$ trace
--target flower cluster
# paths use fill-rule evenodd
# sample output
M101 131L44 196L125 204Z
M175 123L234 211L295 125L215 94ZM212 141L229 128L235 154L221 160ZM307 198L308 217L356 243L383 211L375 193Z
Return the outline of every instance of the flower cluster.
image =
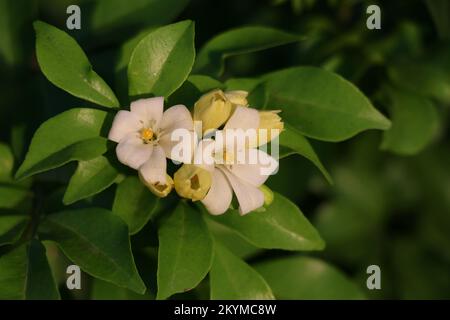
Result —
M109 139L118 143L116 153L120 162L138 171L141 181L157 196L166 197L174 187L180 197L202 202L210 214L219 215L227 211L231 204L234 194L239 204L239 212L243 215L263 206L266 198L263 184L269 176L278 170L278 162L273 155L279 145L272 146L270 156L266 151L268 142L276 141L279 134L283 129L283 123L277 111L260 111L248 106L247 91L230 91L214 90L202 96L194 105L193 114L183 105L175 105L163 111L164 97L158 97L138 100L131 103L130 111L121 110L116 115L109 134ZM167 173L167 158L182 165L171 178Z

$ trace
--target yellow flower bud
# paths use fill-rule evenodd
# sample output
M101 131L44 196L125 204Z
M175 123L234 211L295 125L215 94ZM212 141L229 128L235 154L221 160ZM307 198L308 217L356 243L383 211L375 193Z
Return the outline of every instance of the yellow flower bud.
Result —
M232 90L234 91L229 91L225 92L225 95L228 100L233 104L233 107L237 106L237 105L246 107L248 106L248 102L247 99L248 93L247 91L239 90Z
M258 188L263 192L264 196L264 204L265 206L269 206L273 201L274 197L273 191L271 189L264 185L262 185Z
M174 183L172 179L169 175L166 174L166 184L155 183L155 184L148 183L139 175L143 184L154 194L159 197L166 197L171 191L173 187Z
M266 111L260 111L259 114L260 118L259 129L266 129L267 139L261 139L261 137L258 137L259 145L269 142L278 136L284 128L284 124L281 118L278 114L282 110L270 110ZM270 129L276 129L274 131Z
M210 129L217 129L227 121L231 113L232 105L225 95L221 90L214 90L204 95L195 103L194 108L194 115L193 117L194 121L201 121L202 125L203 133Z
M195 165L189 164L184 164L174 175L174 183L176 192L181 196L185 198L191 199L194 201L200 200L204 198L209 190L211 186L212 180L212 176L210 172L202 168Z

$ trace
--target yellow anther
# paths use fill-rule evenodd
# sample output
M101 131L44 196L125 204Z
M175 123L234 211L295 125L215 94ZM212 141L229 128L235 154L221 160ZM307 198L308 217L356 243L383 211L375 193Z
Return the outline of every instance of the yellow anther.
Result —
M148 143L152 141L154 137L154 132L149 128L145 128L140 131L140 136L144 143Z

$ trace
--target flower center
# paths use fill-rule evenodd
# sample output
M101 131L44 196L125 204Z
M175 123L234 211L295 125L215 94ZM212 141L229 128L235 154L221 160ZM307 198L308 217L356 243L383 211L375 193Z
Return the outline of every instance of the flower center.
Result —
M190 180L191 187L192 189L197 190L200 188L200 183L199 178L197 174L195 174Z
M154 140L155 140L155 135L153 131L149 128L144 128L140 130L140 137L143 141L146 145Z

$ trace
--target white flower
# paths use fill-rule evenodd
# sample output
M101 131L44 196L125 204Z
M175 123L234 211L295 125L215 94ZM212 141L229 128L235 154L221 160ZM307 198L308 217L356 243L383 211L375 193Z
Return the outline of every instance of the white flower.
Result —
M198 166L207 170L212 173L212 181L210 189L206 195L201 201L212 215L220 215L227 211L230 206L234 192L239 203L239 211L241 215L248 213L263 206L264 202L264 194L259 188L278 167L278 161L273 158L263 151L253 148L249 148L248 141L233 146L232 150L228 149L229 141L219 144L219 140L205 139L199 143L194 159ZM257 110L255 109L238 106L230 118L225 125L222 132L225 137L227 131L236 129L245 131L249 129L256 131L259 127L260 116ZM246 161L244 163L237 161L237 155L242 150ZM218 153L221 157L216 157Z
M183 105L172 106L163 112L164 97L156 97L154 98L142 99L132 102L129 111L122 110L118 112L114 119L108 138L118 143L116 150L117 156L120 162L134 169L139 170L139 175L150 188L159 195L166 195L164 191L170 186L169 193L172 185L171 179L166 173L166 158L172 158L171 155L172 148L178 143L171 140L171 135L174 130L182 128L193 132L193 122L192 117L188 109Z

